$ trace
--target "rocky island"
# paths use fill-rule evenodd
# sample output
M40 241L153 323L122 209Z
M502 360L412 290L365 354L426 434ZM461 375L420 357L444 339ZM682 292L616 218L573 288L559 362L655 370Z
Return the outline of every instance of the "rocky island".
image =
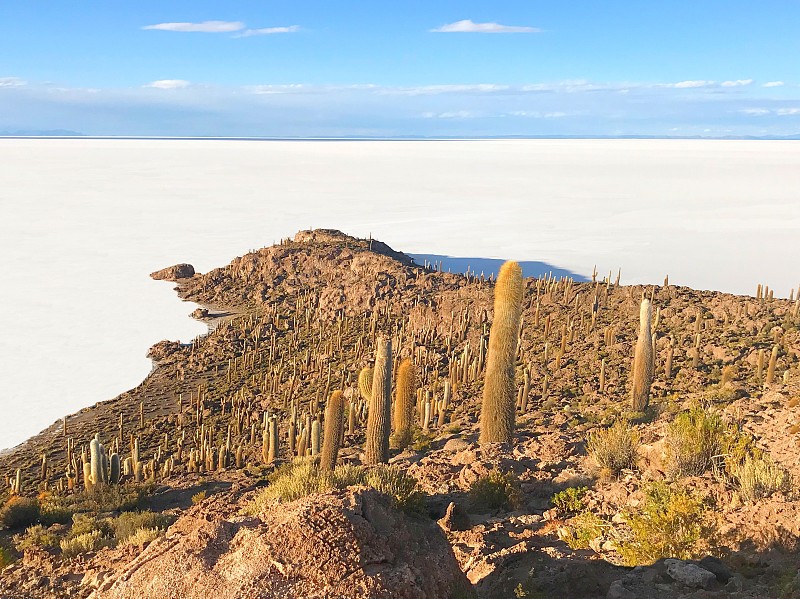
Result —
M194 315L209 323L209 333L186 344L163 340L149 350L156 368L138 387L69 416L0 457L0 471L6 475L0 512L0 597L187 598L634 598L800 597L800 497L796 483L800 478L800 296L781 300L760 284L750 298L672 285L624 285L610 273L582 283L568 278L523 278L518 265L507 262L497 275L443 272L371 239L358 239L334 230L313 230L235 259L228 265L200 275L188 263L166 268L151 276L176 282L178 295L202 306Z

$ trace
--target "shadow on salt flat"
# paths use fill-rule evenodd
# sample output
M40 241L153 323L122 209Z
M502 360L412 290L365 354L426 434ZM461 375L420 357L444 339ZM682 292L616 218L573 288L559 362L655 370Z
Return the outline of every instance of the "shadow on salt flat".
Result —
M501 259L456 257L431 254L407 254L419 265L424 265L426 261L432 265L441 264L441 268L444 272L465 273L468 268L470 273L479 274L483 272L487 278L493 273L496 277L501 265L506 261ZM577 282L585 282L590 280L584 276L548 263L536 261L519 261L524 277L533 277L538 278L545 277L549 273L556 278L563 277L570 277Z

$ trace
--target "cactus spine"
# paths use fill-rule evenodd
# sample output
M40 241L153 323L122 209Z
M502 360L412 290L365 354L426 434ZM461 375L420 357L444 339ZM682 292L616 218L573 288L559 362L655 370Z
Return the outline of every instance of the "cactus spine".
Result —
M521 316L523 291L522 271L518 263L510 261L503 264L498 274L494 297L494 314L490 332L480 422L480 444L513 441L516 391L514 381L518 334Z
M391 340L387 338L379 338L376 343L377 349L371 392L368 415L365 456L366 464L386 463L388 460L391 401Z
M333 471L336 465L340 443L342 426L344 421L344 401L342 391L336 390L331 395L326 406L324 426L324 437L320 459L320 470L327 472Z
M405 359L399 364L396 380L395 402L393 418L393 435L391 440L393 448L405 449L411 441L412 435L412 425L417 383L416 369L411 359Z
M640 308L640 320L639 333L634 356L632 378L632 411L641 412L646 409L649 401L649 395L654 373L654 357L651 327L651 305L649 300L643 298Z

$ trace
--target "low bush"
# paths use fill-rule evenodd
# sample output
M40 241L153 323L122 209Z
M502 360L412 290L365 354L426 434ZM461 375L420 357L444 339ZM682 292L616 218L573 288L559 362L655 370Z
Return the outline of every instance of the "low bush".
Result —
M18 496L14 496L7 500L0 510L0 523L3 527L14 530L28 527L34 524L39 520L40 514L40 507L38 501L34 499Z
M57 548L59 544L60 539L58 535L48 530L45 526L38 524L26 529L24 534L15 536L15 546L18 551L23 552L28 549L38 548L47 550Z
M589 549L591 540L603 536L603 529L609 525L598 516L589 511L585 511L574 517L570 522L569 525L559 528L558 533L559 538L565 542L571 548L575 550L580 549Z
M630 532L617 542L617 549L625 564L632 566L650 564L662 558L691 559L707 552L713 542L715 529L709 508L703 501L682 488L672 488L663 482L655 482L645 488L645 500L638 510L627 513L625 517Z
M622 470L634 468L638 460L639 437L637 431L627 422L621 419L616 421L610 428L593 431L589 436L587 443L587 451L595 460L601 468L614 475L618 475Z
M127 512L122 514L118 517L113 519L110 523L115 540L119 543L138 533L142 529L155 529L164 530L171 524L172 518L164 515L147 511L141 512Z
M92 530L92 531L74 536L70 536L59 543L64 557L70 558L85 553L98 550L111 544L111 540L103 536L101 530Z
M202 490L192 496L191 499L193 505L197 505L203 501L207 498L207 492L206 490Z
M788 472L776 464L769 456L753 457L748 455L743 462L730 464L729 470L735 481L740 498L744 501L753 501L771 496L774 492L787 492L791 487L791 477Z
M677 415L667 427L665 438L667 474L671 477L692 476L701 475L711 466L713 457L723 454L726 442L726 430L719 413L698 406Z
M281 467L270 477L268 486L256 496L247 509L248 513L259 514L272 502L289 502L312 494L344 489L351 486L363 485L371 487L388 496L393 506L406 511L416 511L421 509L424 495L418 488L417 481L398 467L383 465L363 467L346 464L337 466L333 472L321 472L315 460L309 459L299 459Z
M578 513L584 509L583 498L588 491L588 487L570 487L552 495L551 502L554 508L561 514Z
M132 546L139 547L145 546L164 534L164 528L140 528L119 543L120 547Z
M472 485L469 492L469 500L470 508L474 511L481 512L501 509L506 510L516 509L521 504L521 494L518 480L512 471L505 473L498 469L494 469L486 475L476 480Z

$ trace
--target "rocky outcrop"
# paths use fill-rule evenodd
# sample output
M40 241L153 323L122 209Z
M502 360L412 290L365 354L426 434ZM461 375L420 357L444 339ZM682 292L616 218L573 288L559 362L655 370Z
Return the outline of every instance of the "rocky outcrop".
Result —
M444 536L434 522L422 516L409 516L390 507L386 498L370 488L353 488L342 492L310 496L285 505L274 505L259 517L241 516L240 507L221 495L192 508L171 527L165 536L155 542L122 569L103 578L99 588L90 596L94 599L150 598L154 599L263 598L437 599L469 594L469 586Z
M187 279L192 277L196 274L194 268L191 264L181 263L154 272L150 274L150 277L156 280L176 281L179 279Z

